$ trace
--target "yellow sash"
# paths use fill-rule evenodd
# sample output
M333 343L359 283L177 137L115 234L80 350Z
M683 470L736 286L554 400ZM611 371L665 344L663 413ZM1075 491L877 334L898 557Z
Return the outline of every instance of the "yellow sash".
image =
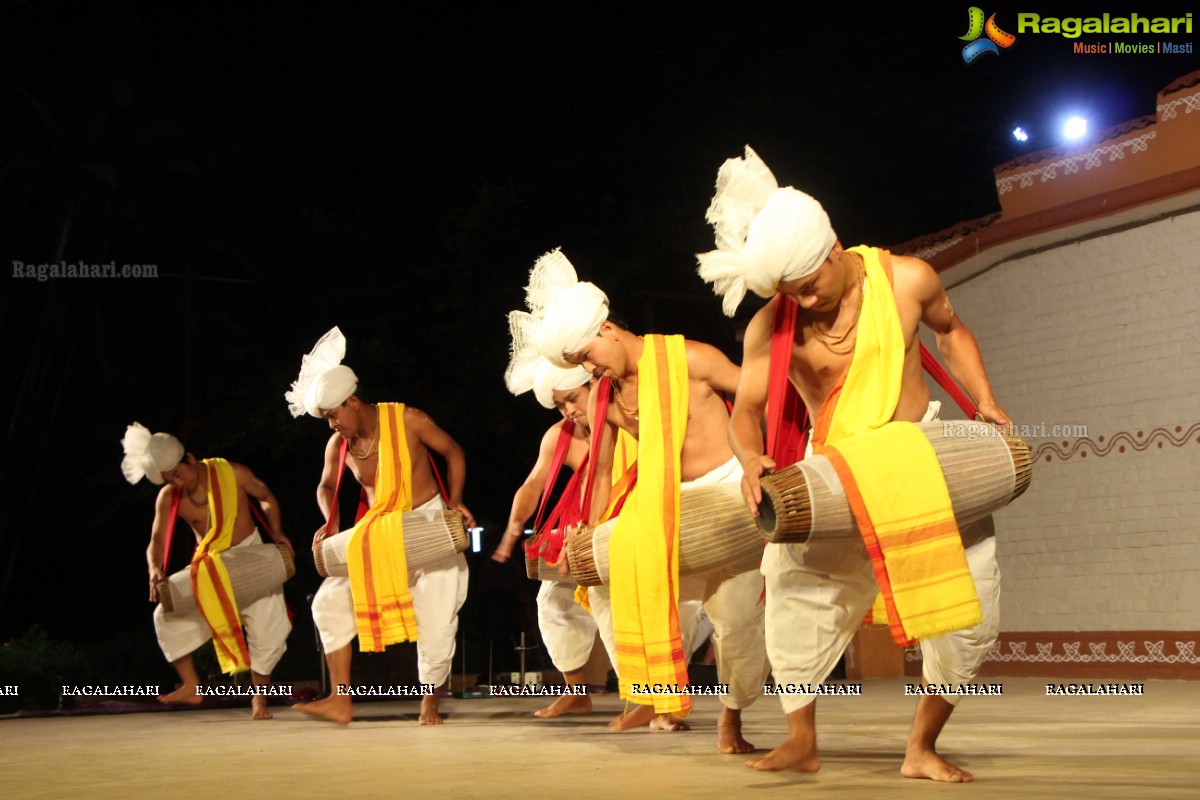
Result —
M687 695L633 693L632 684L687 686L687 666L678 621L678 535L681 474L680 459L688 413L688 371L684 338L648 335L638 366L639 441L637 483L620 513L610 543L610 574L614 636L621 698L644 704L652 703L658 713L686 714L692 705Z
M381 403L377 405L379 446L373 505L355 525L347 549L347 559L361 651L380 652L389 644L418 640L418 631L408 579L403 535L402 512L412 509L411 483L412 467L405 433L403 404Z
M201 614L212 630L214 645L222 672L235 675L250 668L250 659L242 628L241 620L230 579L219 553L231 547L238 506L238 488L232 467L226 459L215 458L202 461L202 468L207 470L210 527L194 553L190 569L194 595Z
M982 616L943 477L933 449L914 424L891 421L900 394L905 350L895 299L882 259L887 254L873 248L852 248L863 257L866 270L863 304L853 357L842 384L826 400L814 429L814 450L828 457L840 476L875 570L894 640L900 644L977 624Z
M627 490L630 478L637 473L631 472L637 458L637 440L624 429L618 429L611 472L611 490L609 504L602 516L597 520L597 524L612 518L616 505ZM574 595L575 602L585 609L589 614L593 613L585 586L577 586Z

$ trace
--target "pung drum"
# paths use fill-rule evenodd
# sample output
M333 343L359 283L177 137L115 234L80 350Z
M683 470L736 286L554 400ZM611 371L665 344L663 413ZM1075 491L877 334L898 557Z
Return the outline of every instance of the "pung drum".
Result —
M469 544L461 512L442 509L427 509L403 512L403 536L407 565L410 570L430 565L465 550ZM353 528L322 539L313 550L314 560L317 572L324 577L348 577L347 548Z
M942 469L957 524L961 529L1015 500L1027 489L1032 477L1032 460L1029 446L1021 436L1006 433L989 423L955 420L922 422L916 425L930 441ZM763 477L761 483L763 498L758 523L768 541L779 543L802 543L817 534L842 535L858 531L839 477L828 458L814 454L796 464Z
M285 544L255 544L235 547L221 552L220 558L228 574L239 607L243 607L269 594L295 574L293 557ZM174 573L158 584L158 596L166 614L185 614L195 610L196 606L189 567Z
M525 552L526 573L529 578L534 580L576 584L575 578L569 575L565 577L561 574L557 565L551 566L541 557L534 558L530 553Z
M739 572L758 568L763 554L763 537L740 495L740 482L695 487L682 490L680 506L679 549L679 572L683 575L705 573L724 567ZM609 583L609 548L611 535L617 521L615 517L593 528L585 526L567 545L567 555L571 573L581 586L593 586Z

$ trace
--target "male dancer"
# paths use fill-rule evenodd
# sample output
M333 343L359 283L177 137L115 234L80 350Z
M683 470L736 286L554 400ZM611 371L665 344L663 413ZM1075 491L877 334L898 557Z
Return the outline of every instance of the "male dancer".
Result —
M492 558L501 563L506 562L521 539L525 523L538 508L548 483L557 476L551 474L555 463L568 466L577 476L587 459L590 430L586 418L587 401L590 395L589 374L581 368L563 369L552 365L536 353L517 346L514 330L514 353L505 377L509 391L519 395L531 389L542 407L558 409L563 418L548 429L542 438L535 466L514 496L508 524ZM586 686L584 668L591 652L598 626L591 615L574 601L575 583L543 579L537 598L539 629L553 663L561 671L567 686ZM564 694L548 706L535 712L535 716L546 718L591 712L593 703L587 695ZM561 525L564 513L571 525L580 518L578 482L576 477L560 497L559 507L548 515ZM552 531L536 531L535 536L545 535Z
M271 540L295 552L283 532L279 504L269 488L245 466L216 458L199 462L174 436L164 433L152 434L137 422L129 426L122 442L125 454L121 468L129 483L136 483L143 477L163 487L158 494L150 542L146 552L149 575L149 600L158 602L158 585L165 579L164 562L168 527L173 525L175 517L182 518L194 532L198 546L194 562L200 562L200 579L204 587L215 588L204 567L226 550L263 542L252 519L248 496L258 500L269 522ZM158 697L160 702L200 705L203 698L197 693L200 680L191 654L216 634L217 652L224 671L234 673L250 668L254 686L269 686L271 672L285 651L290 624L281 586L255 602L239 605L233 615L219 604L204 603L206 589L202 589L200 607L188 614L166 614L161 603L155 609L154 620L160 647L180 677L180 688ZM271 719L266 696L255 694L251 701L253 719Z
M423 568L400 570L397 565L403 557L402 511L448 508L462 512L467 526L474 526L474 518L461 500L465 476L465 458L461 447L424 412L397 403L369 404L357 395L358 380L351 368L341 365L346 341L337 327L327 333L304 360L300 376L287 396L294 417L306 413L325 420L334 432L328 442L316 499L327 521L314 535L314 547L328 534L335 513L340 454L344 448L348 456L345 462L365 491L369 509L358 523L347 551L351 577L325 579L311 607L326 655L333 693L329 698L296 706L300 710L344 725L352 720L351 696L338 694L336 688L350 685L351 643L357 634L363 651L381 651L389 644L417 640L419 682L436 688L421 699L420 725L442 725L436 692L448 679L455 650L458 614L467 592L467 566L461 552ZM427 454L431 450L442 455L448 463L448 501L440 496ZM370 535L370 549L362 544Z
M680 488L739 480L740 469L723 434L729 415L719 392L735 389L739 369L713 347L678 337L639 337L608 319L608 299L594 284L578 282L573 268L559 252L538 261L530 278L529 296L538 322L530 337L541 353L553 363L582 365L596 377L610 380L613 402L600 418L595 391L589 403L589 419L603 430L599 451L593 454L597 488L589 514L593 522L608 505L607 486L615 436L619 428L638 438L638 479L618 518L610 545L612 611L622 697L640 704L618 727L625 730L667 713L686 713L690 706L687 696L667 695L650 698L632 691L638 683L687 685L687 674L677 602L688 593L673 586L679 576L673 548L666 538L677 535ZM731 687L718 722L718 749L724 753L746 753L754 749L741 733L741 710L759 698L769 667L765 656L760 579L754 569L733 575L729 570L703 576L702 598L713 627L718 674Z
M788 404L788 381L813 421L816 449L828 452L848 439L892 422L935 419L939 403L932 403L921 373L917 328L922 322L934 331L941 354L988 421L1008 425L1009 417L995 401L974 336L955 314L934 270L925 262L866 247L843 249L818 201L790 187L779 188L766 166L748 146L744 159L729 159L721 170L708 217L716 229L718 249L700 256L700 273L724 298L724 311L731 316L747 290L776 299L757 312L746 332L741 377L729 430L730 440L744 469L743 493L754 514L761 499L760 476L777 465L764 450L761 424L768 409L773 430ZM880 590L861 539L767 546L762 569L767 579L767 642L776 681L816 685L827 677ZM998 631L999 578L994 537L971 538L980 531L976 525L963 531L967 560L983 621L966 629L921 639L927 684L966 683L975 676ZM936 754L935 744L958 699L923 694L918 705L900 774L908 777L961 783L973 777ZM815 772L820 766L815 730L815 698L808 694L781 697L789 723L789 739L765 757L747 763L757 769ZM838 468L844 484L853 479ZM941 630L963 626L948 622Z

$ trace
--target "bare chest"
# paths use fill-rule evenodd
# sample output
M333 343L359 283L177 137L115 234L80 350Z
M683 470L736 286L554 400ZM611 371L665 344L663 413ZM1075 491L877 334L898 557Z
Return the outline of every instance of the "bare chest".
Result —
M789 379L802 397L812 414L816 414L851 364L856 333L852 332L844 343L833 349L813 336L810 328L798 328L792 351L792 356L789 371ZM849 349L844 353L836 351L842 349Z

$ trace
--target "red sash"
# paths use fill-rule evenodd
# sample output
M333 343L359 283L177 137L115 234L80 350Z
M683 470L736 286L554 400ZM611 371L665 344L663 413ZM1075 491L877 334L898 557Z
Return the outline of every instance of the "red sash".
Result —
M585 457L584 461L572 476L549 516L544 519L551 494L560 474L573 437L575 426L573 420L566 420L561 428L548 476L533 523L534 535L525 546L526 552L535 558L540 557L552 565L558 562L565 539L566 528L579 524L583 514L580 504L580 485L589 459Z
M612 382L610 378L601 378L596 386L597 398L592 439L589 455L599 452L604 427L607 423L607 410L611 398ZM636 484L637 476L637 463L636 460L620 480L613 482L612 491L618 495L614 503L610 496L610 505L614 508L611 517L618 516L626 499ZM582 503L582 519L590 521L592 497L595 479L595 467L597 460L590 457ZM615 437L613 444L615 450L616 444Z

